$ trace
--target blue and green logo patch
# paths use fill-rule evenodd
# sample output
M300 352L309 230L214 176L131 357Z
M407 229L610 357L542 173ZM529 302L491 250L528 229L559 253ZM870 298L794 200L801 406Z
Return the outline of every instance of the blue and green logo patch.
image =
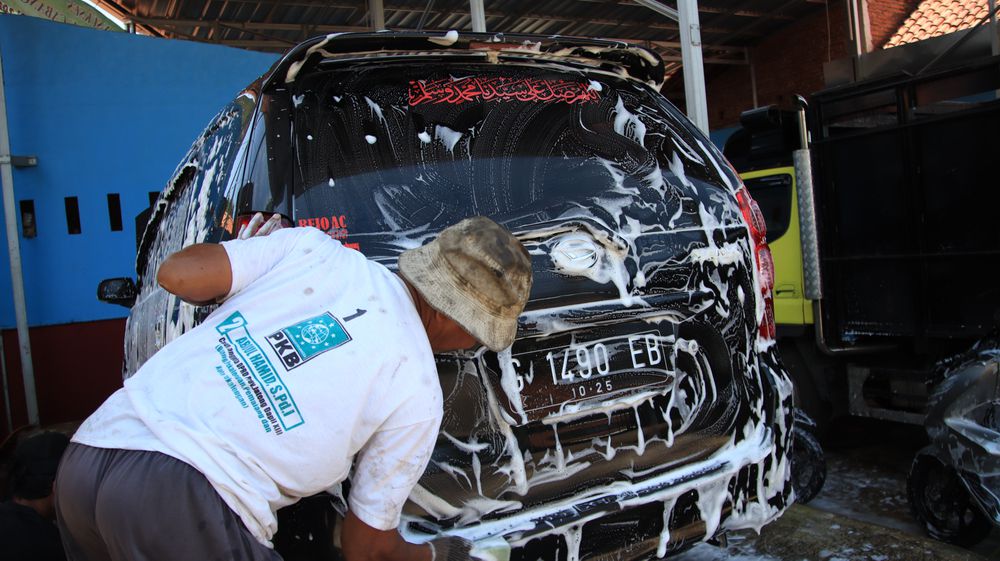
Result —
M353 340L338 319L328 312L320 315L281 329L265 338L281 359L286 370L291 370L319 355Z

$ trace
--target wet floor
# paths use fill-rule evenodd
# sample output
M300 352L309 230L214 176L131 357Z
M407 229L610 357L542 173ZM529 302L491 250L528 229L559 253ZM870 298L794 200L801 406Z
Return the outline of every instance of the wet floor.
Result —
M1000 559L1000 532L995 528L988 539L967 550L940 543L925 537L921 528L911 515L906 497L906 475L915 452L926 444L922 427L859 419L847 419L832 426L824 441L828 466L827 480L821 493L808 506L795 506L777 522L765 528L760 536L752 532L741 532L730 536L728 546L723 548L702 544L676 558L680 561L946 561L979 561Z

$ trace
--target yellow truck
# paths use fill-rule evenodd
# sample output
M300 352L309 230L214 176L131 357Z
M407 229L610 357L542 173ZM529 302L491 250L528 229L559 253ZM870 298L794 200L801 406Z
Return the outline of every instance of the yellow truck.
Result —
M828 89L799 100L797 109L759 108L743 113L740 129L728 139L724 151L763 212L776 268L774 305L780 351L796 383L797 403L823 427L834 415L849 414L923 425L932 388L944 375L944 365L988 335L995 326L1000 299L1000 237L994 218L1000 203L996 166L1000 145L1000 56L933 73L897 75Z

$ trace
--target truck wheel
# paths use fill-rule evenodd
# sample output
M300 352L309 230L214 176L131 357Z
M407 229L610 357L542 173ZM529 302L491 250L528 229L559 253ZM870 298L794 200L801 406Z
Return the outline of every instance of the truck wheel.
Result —
M816 437L805 427L796 425L793 432L793 438L791 458L792 483L796 498L796 502L804 504L809 502L822 490L826 476L826 466L825 457L821 446Z
M931 455L921 454L914 459L907 481L907 495L913 514L918 521L924 525L929 536L935 539L964 547L969 547L985 539L991 530L990 521L980 512L952 467L944 464L937 458Z

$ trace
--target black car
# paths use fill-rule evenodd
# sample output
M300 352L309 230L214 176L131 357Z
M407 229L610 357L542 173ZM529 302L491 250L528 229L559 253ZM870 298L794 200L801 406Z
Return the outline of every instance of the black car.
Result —
M280 213L290 224L315 227L393 269L400 252L431 240L441 229L469 215L486 215L509 228L530 249L535 285L513 346L500 354L481 350L437 357L446 409L437 448L405 511L400 531L413 542L443 533L469 537L496 559L632 559L661 557L734 528L760 528L791 504L790 459L792 387L775 349L771 298L773 267L759 210L717 148L658 92L665 68L657 54L634 45L600 40L480 34L393 32L331 35L310 40L296 47L220 112L190 150L153 208L138 250L136 296L126 332L126 373L132 372L159 348L203 319L212 309L191 307L156 286L155 273L163 257L191 243L228 239L256 212ZM342 495L307 500L282 515L276 546L287 558L336 558L336 546L324 537L336 521L325 505L343 509Z

